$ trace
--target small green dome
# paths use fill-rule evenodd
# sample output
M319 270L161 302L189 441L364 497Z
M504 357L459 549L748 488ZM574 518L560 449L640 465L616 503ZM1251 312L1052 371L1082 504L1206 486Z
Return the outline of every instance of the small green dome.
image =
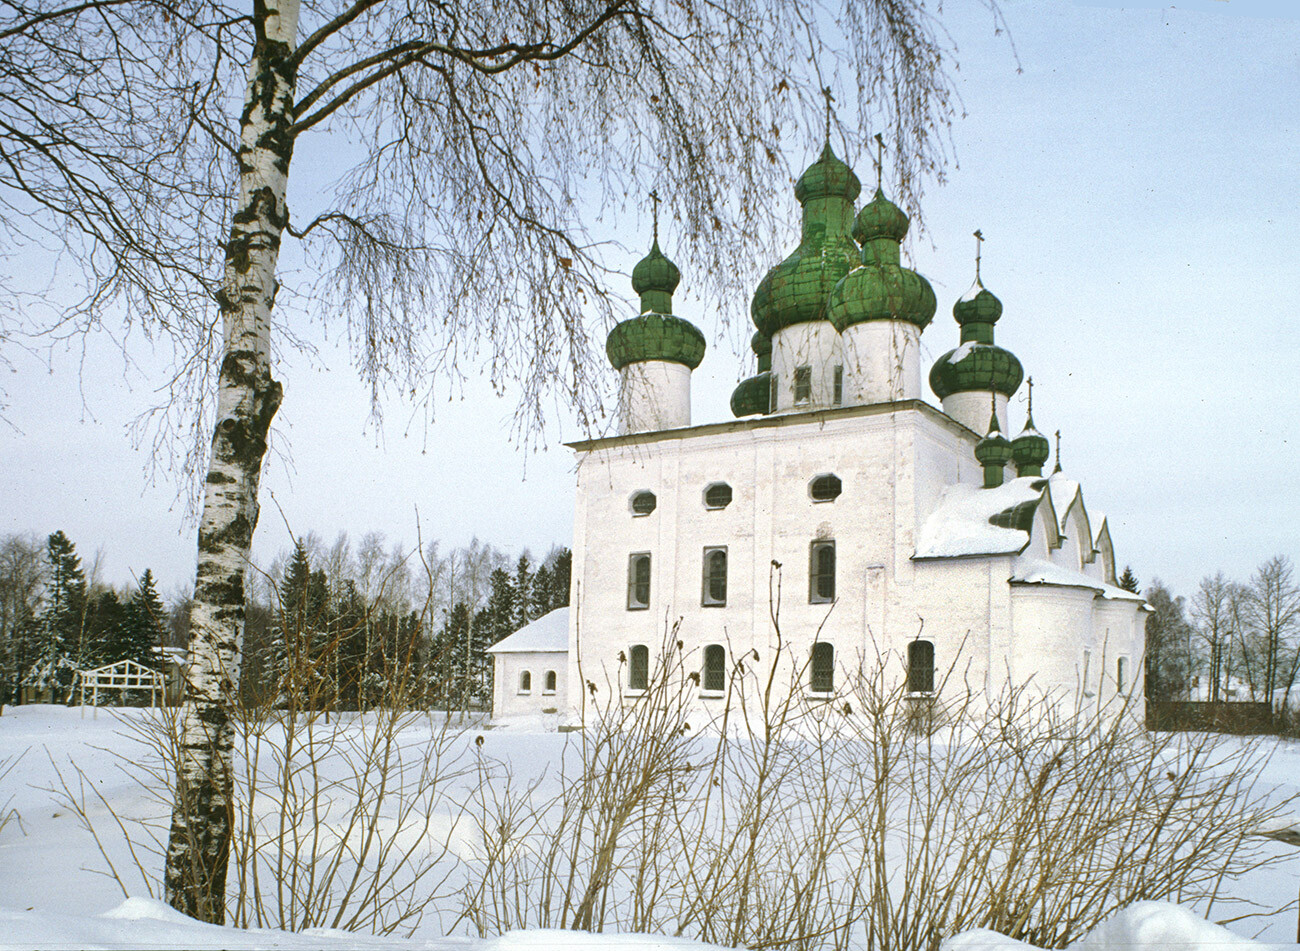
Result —
M681 363L694 370L702 360L706 347L704 336L699 329L684 319L656 313L644 313L639 316L621 322L615 326L608 336L606 350L611 363L617 371L632 363L654 360Z
M995 324L1002 314L1003 306L1000 300L983 286L977 276L975 283L953 306L953 315L957 322L964 327L970 323L978 323Z
M1035 429L1031 414L1027 420L1024 430L1011 442L1012 458L1019 475L1042 475L1041 471L1050 455L1050 444L1047 438Z
M941 400L954 393L981 391L999 392L1009 397L1018 389L1025 375L1022 366L1014 354L998 346L971 341L965 343L939 357L930 371L929 380L932 391Z
M651 312L668 314L672 312L671 296L680 282L680 273L675 264L662 253L656 239L653 243L650 252L636 264L632 272L632 286L634 291L641 296L641 313Z
M796 182L794 193L801 206L814 199L835 197L854 202L861 192L860 181L850 167L835 155L828 140L816 162L807 168Z
M878 187L872 200L859 211L853 229L853 236L859 244L865 244L869 241L878 238L886 238L892 241L901 242L909 230L910 220L904 212L884 195L883 191Z
M851 169L834 156L828 143L818 160L800 177L795 193L802 206L801 244L784 260L765 275L754 294L750 313L759 331L770 339L781 329L795 324L826 319L826 301L836 283L858 263L859 252L850 235L853 216L853 202L861 188Z
M761 373L771 370L771 364L772 344L771 340L760 332L756 332L751 339L751 347L757 358L757 369Z
M1013 454L1012 444L1002 435L994 413L991 419L989 433L976 444L974 452L977 461L984 467L995 467L1004 466L1012 460Z
M924 277L900 264L900 244L908 228L908 218L877 189L876 198L859 213L853 234L862 244L860 263L832 291L827 307L827 317L841 333L855 324L876 320L898 320L910 322L923 330L931 321L938 305L931 285Z
M762 372L757 375L743 380L738 384L730 398L730 409L736 418L768 413L770 405L770 372Z

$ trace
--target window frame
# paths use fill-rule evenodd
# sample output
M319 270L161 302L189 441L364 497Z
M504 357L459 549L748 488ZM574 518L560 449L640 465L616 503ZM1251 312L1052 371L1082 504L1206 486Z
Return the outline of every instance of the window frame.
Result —
M701 606L706 607L725 607L727 603L728 567L728 546L707 546L703 548L702 565L702 583ZM714 579L714 574L710 563L712 555L721 554L722 558L721 585L722 589L721 598L714 597L711 590L711 583Z
M812 502L820 504L834 502L843 492L843 481L834 472L826 472L815 475L808 483L808 494ZM816 485L824 480L834 480L835 492L827 497L819 498L816 494Z
M932 641L918 638L908 643L907 664L907 694L912 695L932 696L935 692L935 649ZM928 650L928 668L917 661L926 659L916 655L922 655ZM918 674L922 674L921 683L928 682L929 687L917 686Z
M517 684L517 695L522 696L527 696L532 694L532 680L531 671L527 669L520 671Z
M816 641L812 646L810 653L809 665L808 692L817 696L828 696L834 693L834 671L835 655L834 646L825 641ZM823 662L819 664L819 653L824 657ZM825 686L819 685L824 682Z
M1128 676L1129 672L1129 658L1124 656L1117 657L1116 674L1116 687L1117 693L1123 694L1126 690L1131 688L1132 686Z
M544 676L542 695L555 695L557 691L558 679L557 671L553 670L547 670Z
M836 548L834 539L816 539L810 543L809 556L809 604L824 604L833 603L836 599ZM820 552L830 551L830 565L828 573L820 560ZM829 573L829 594L823 591L821 583Z
M652 514L657 508L657 496L653 491L646 489L634 491L629 498L629 508L634 518L646 517ZM637 510L637 500L647 496L650 498L650 506L647 510L642 512Z
M832 401L834 405L842 405L843 401L843 390L844 368L842 364L840 365L835 365L833 369L833 397Z
M797 406L810 404L812 400L812 365L795 366L792 378L792 403ZM801 387L807 389L801 398Z
M628 670L626 682L627 691L633 693L642 693L648 689L649 677L649 652L648 645L642 644L633 644L628 647ZM636 683L637 675L637 663L638 651L643 655L643 665L640 670L640 684Z
M703 500L705 509L710 511L726 509L732 502L734 498L734 493L729 483L722 481L718 481L707 484L703 493ZM711 502L709 498L709 493L719 489L726 489L726 501L719 504Z
M726 686L726 649L724 645L714 643L705 645L701 662L700 681L700 693L704 696L721 696L725 694ZM711 669L709 661L711 657L720 658L715 669ZM710 675L716 675L718 682L717 686L710 686Z
M627 610L648 610L650 605L652 574L651 552L646 551L629 553L627 585ZM638 561L644 558L646 565L646 578L644 582L645 596L644 601L637 598L639 583L636 575Z
M769 389L768 414L775 413L778 407L778 392L779 380L778 375L774 373L770 373L769 378Z

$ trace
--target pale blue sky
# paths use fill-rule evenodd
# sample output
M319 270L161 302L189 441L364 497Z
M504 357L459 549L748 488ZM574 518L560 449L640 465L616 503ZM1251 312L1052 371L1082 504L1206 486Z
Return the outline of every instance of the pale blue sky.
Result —
M1300 558L1300 533L1296 307L1300 297L1300 18L1291 4L1213 0L1167 5L1003 0L1019 63L976 4L947 0L943 16L960 50L959 88L967 115L954 126L957 164L925 200L928 235L912 242L913 264L935 286L940 314L923 336L924 366L957 342L950 306L972 281L973 229L984 230L984 282L1006 305L996 334L1035 378L1035 418L1041 430L1063 430L1065 469L1082 483L1090 510L1109 514L1119 563L1131 563L1144 583L1159 575L1186 595L1207 571L1243 576L1276 552ZM440 405L431 427L394 404L380 438L367 431L368 400L340 352L327 342L319 362L296 357L276 371L286 386L255 551L264 559L290 542L273 495L296 533L380 530L413 544L417 506L424 536L451 546L478 537L515 550L569 542L572 515L571 457L559 440L580 436L557 412L546 451L527 455L508 443L510 404L474 383L457 399ZM193 540L168 484L142 489L144 458L130 447L124 425L154 399L146 354L133 374L103 341L90 341L84 380L77 382L78 353L57 355L52 371L20 353L8 378L13 428L0 426L1 532L66 530L89 562L103 545L107 579L121 584L150 566L169 590L193 577ZM737 378L751 371L734 351L743 331L724 332L691 299L689 266L684 271L677 309L703 327L712 344L693 384L696 422L730 419L726 401ZM789 191L771 198L788 220L787 246L797 239L797 208ZM627 218L619 237L640 248L649 222ZM821 144L786 141L796 172ZM1013 430L1023 422L1023 405L1012 408ZM854 164L864 181L872 175L861 157ZM754 278L776 261L753 261ZM611 262L629 270L636 255Z

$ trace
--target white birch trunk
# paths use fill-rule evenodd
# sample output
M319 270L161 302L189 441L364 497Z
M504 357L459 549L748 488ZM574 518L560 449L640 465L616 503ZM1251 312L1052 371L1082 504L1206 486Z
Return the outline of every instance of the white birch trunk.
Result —
M252 0L256 40L250 65L238 154L240 189L227 247L221 301L225 338L211 457L198 536L198 557L184 703L181 718L176 794L166 861L166 899L174 908L206 922L224 923L226 875L231 842L233 713L238 687L238 666L245 621L245 573L258 510L258 488L269 426L281 400L281 386L271 378L269 339L280 240L288 219L285 195L293 143L290 132L296 75L290 59L296 47L299 0Z

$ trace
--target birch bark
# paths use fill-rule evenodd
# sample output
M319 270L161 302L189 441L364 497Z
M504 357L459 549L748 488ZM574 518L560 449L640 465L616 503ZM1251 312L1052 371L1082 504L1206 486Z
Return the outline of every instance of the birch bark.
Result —
M281 386L270 375L269 336L281 237L289 219L285 198L293 141L291 130L296 71L292 58L296 46L299 0L253 0L255 39L241 121L238 155L239 194L229 233L219 302L224 324L224 353L218 384L217 416L199 530L196 580L185 697L181 715L176 790L165 870L166 899L174 908L203 921L224 924L226 876L231 842L233 714L245 617L245 573L258 511L258 486L270 423L281 401Z

